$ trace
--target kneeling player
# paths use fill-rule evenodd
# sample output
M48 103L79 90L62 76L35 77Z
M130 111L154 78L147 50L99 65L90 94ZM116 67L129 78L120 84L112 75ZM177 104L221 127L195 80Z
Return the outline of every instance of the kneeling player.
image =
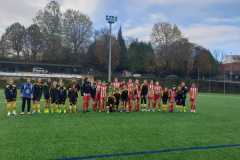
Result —
M31 113L40 113L40 102L42 95L42 81L43 80L39 79L38 78L37 83L36 82L33 86L33 112Z
M78 95L78 91L74 83L69 89L68 91L69 105L69 109L68 109L70 113L76 113L77 111L77 103Z
M114 105L115 107L115 98L111 93L110 96L108 96L106 104L106 107L107 113L114 112L115 110Z
M196 101L198 93L198 89L194 83L191 85L191 86L189 94L190 98L191 108L191 112L195 113L196 111Z
M119 89L116 89L114 92L115 101L116 111L119 111L119 107L121 96L120 91L119 93Z
M169 93L168 88L165 88L162 94L162 110L163 112L167 112L168 108L168 107Z
M17 90L16 86L13 84L13 80L10 79L8 82L7 86L6 84L5 93L5 97L7 102L6 106L7 110L7 116L16 115L16 104Z
M66 113L66 109L67 111L65 104L67 96L67 92L66 88L63 83L63 81L59 81L58 94L58 113Z

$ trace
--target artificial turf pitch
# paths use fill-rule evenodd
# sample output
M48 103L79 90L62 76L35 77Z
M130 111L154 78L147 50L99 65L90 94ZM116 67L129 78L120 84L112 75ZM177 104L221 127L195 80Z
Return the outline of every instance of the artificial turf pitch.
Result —
M115 113L107 115L106 113L95 113L91 112L84 114L84 113L61 115L57 114L51 115L39 115L10 117L6 117L3 95L1 90L0 106L0 160L36 160L61 159L75 157L94 156L94 155L122 153L137 152L176 148L206 146L232 144L240 144L240 95L200 94L198 101L198 111L196 114L188 113ZM240 147L233 148L220 148L205 150L199 150L181 151L151 154L143 154L119 157L101 158L99 159L120 160L128 159L133 160L154 159L189 160L195 159L208 160L240 160ZM17 107L20 109L21 100Z

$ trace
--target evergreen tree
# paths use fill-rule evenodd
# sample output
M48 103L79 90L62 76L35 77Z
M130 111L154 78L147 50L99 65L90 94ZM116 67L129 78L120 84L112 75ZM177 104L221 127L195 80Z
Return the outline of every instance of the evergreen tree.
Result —
M125 69L127 69L127 56L128 58L127 52L127 48L125 42L124 38L123 40L122 32L122 28L120 27L118 34L118 41L120 48L120 53L119 66L116 68L120 71L121 71Z
M148 73L153 72L155 66L153 49L151 43L148 43L135 41L131 43L129 48L128 51L128 66L130 70L130 71L140 73Z

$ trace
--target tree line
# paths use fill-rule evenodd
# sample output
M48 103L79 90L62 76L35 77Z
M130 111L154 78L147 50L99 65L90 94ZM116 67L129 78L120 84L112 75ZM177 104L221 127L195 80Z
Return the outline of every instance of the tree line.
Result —
M1 37L0 44L0 58L7 60L37 62L63 64L79 65L87 68L91 68L100 72L106 72L108 64L109 30L105 28L98 30L94 30L93 24L89 16L82 13L78 10L68 9L62 13L60 4L55 1L50 1L44 8L38 11L33 19L33 24L27 27L23 26L21 23L17 22L9 26ZM144 42L136 39L127 44L122 34L122 28L120 27L117 35L112 35L112 63L114 72L120 72L124 70L128 70L135 73L149 73L163 75L167 75L174 74L174 75L195 77L200 74L206 76L218 74L218 62L215 60L210 51L196 44L189 42L189 40L183 36L178 26L165 22L157 22L153 27L150 42Z

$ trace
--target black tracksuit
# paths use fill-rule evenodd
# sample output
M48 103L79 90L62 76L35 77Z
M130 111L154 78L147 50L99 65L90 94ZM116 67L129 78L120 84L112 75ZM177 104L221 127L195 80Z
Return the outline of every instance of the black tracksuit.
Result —
M119 92L115 92L117 93L114 93L115 101L116 108L118 109L120 103L121 95Z
M57 104L58 102L58 88L56 87L52 87L50 90L50 91L51 104Z
M65 87L58 87L58 104L63 105L65 105L65 103L67 96L67 91Z
M96 96L96 88L97 90L96 85L93 85L91 88L91 96L94 100Z
M182 104L185 108L186 104L186 101L188 90L189 89L185 86L183 87L182 88Z
M75 88L69 88L68 95L70 105L76 105L78 97L78 90Z
M148 85L144 85L146 84L142 85L141 92L141 104L147 104L147 99L148 89Z
M33 85L33 101L40 101L42 96L43 91L42 86L41 84L37 84L37 83Z
M16 101L17 93L17 89L15 85L7 85L5 89L5 97L7 102L11 102Z
M182 103L183 98L183 94L182 90L178 90L176 93L175 100L177 105L183 105L183 101Z
M43 92L44 98L45 100L49 100L50 98L50 88L51 84L47 83L46 82L43 86Z
M91 88L91 83L87 81L85 81L82 86L81 89L81 95L84 96L84 94L88 94L91 95L92 87Z
M162 99L162 103L166 105L168 103L169 97L169 93L167 92L163 92Z
M126 89L124 89L121 94L121 98L122 102L127 102L128 100L128 90Z

